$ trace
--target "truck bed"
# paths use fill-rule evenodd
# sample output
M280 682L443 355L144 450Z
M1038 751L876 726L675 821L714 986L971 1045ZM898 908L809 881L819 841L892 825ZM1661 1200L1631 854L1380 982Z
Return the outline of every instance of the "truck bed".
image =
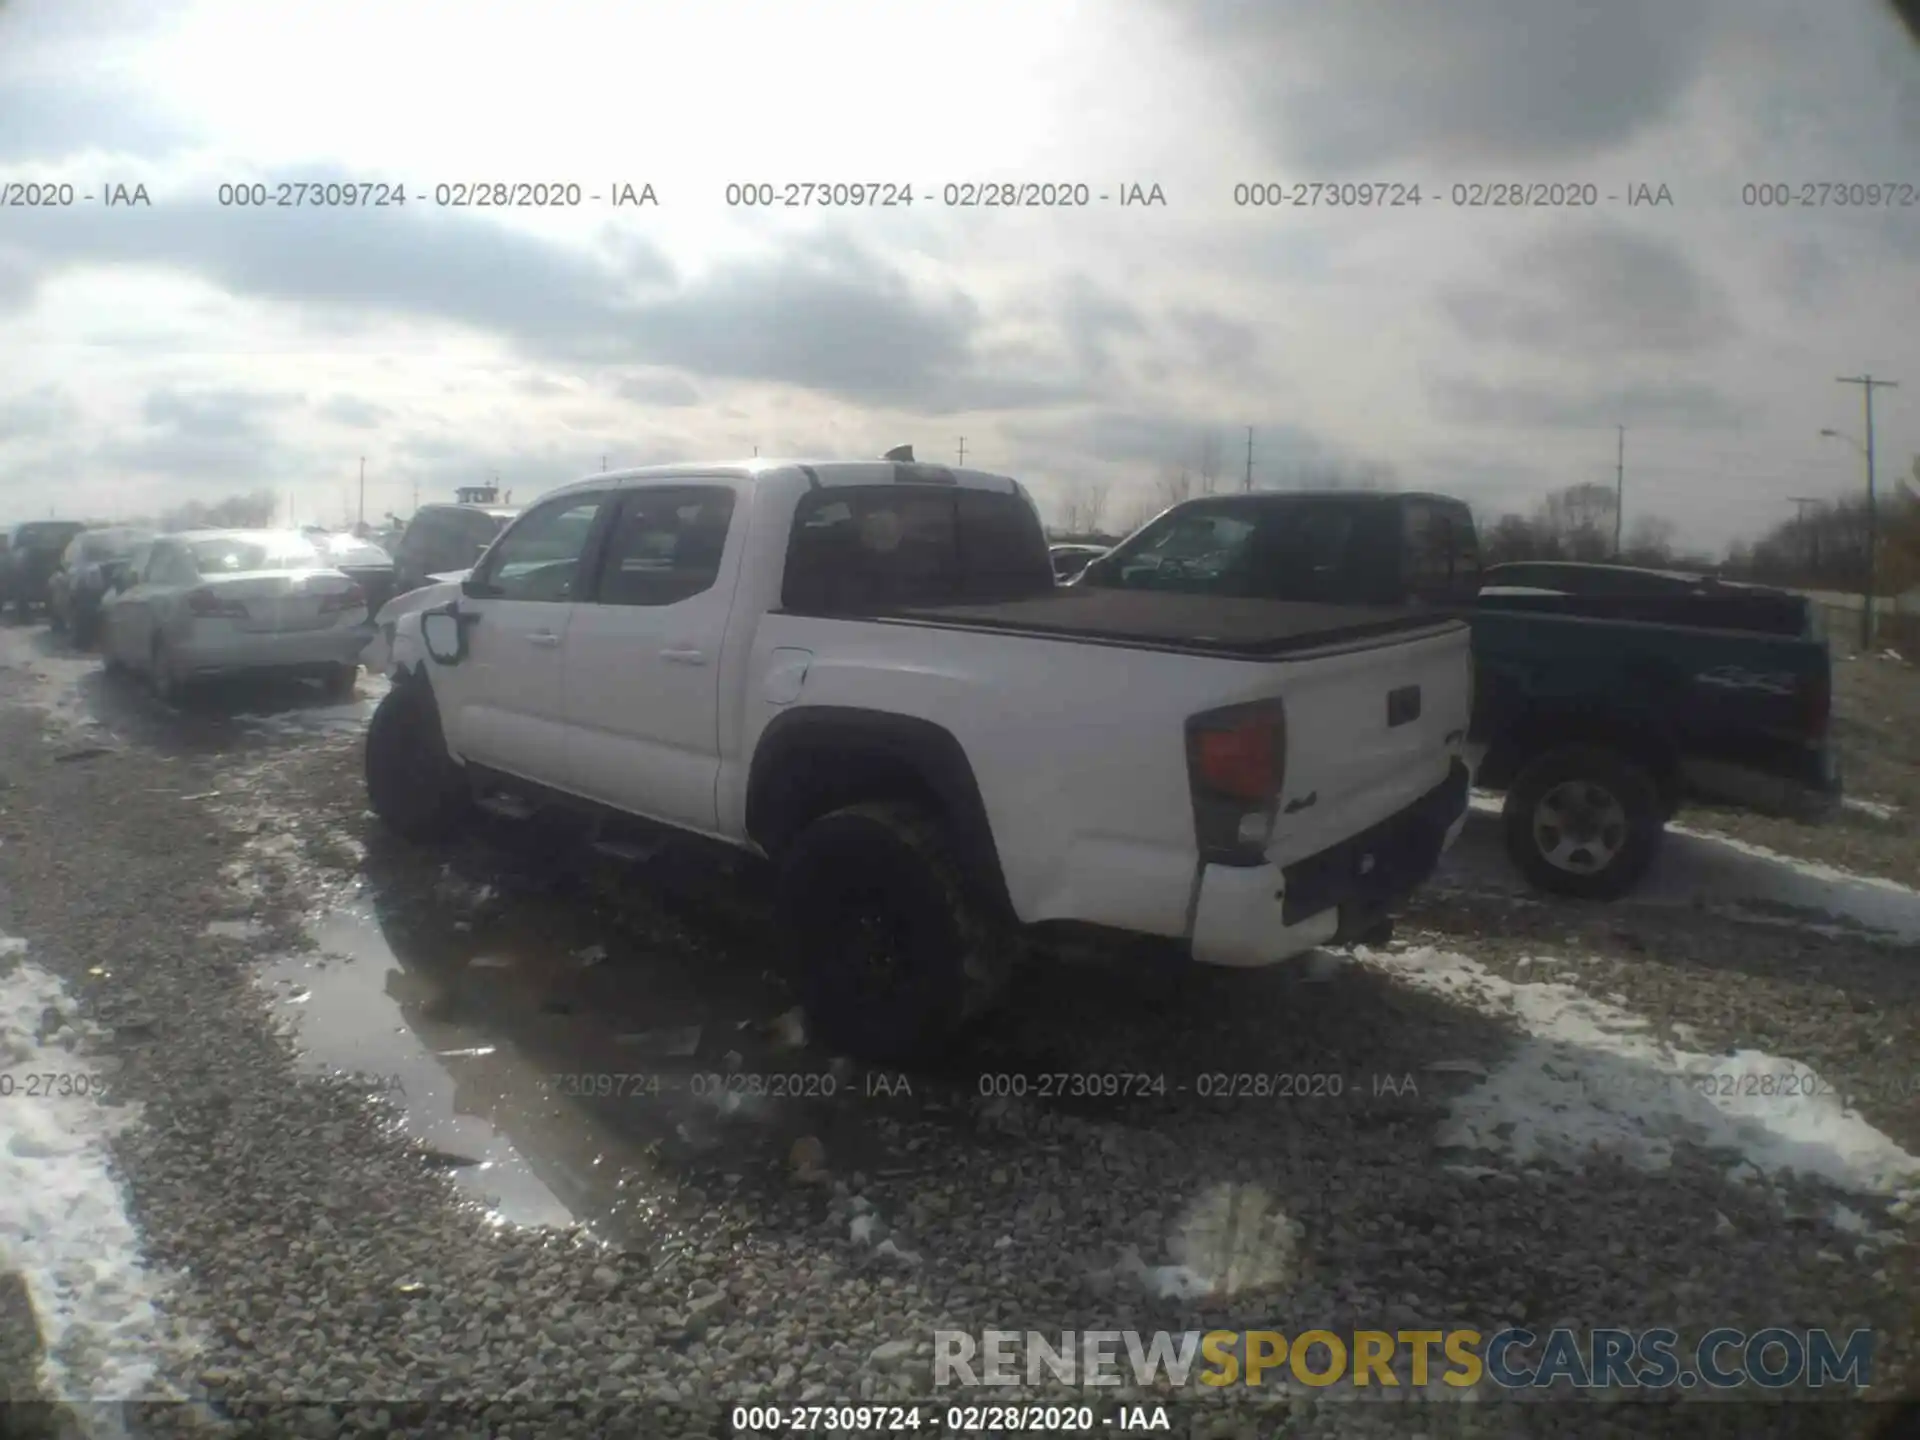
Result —
M859 618L947 626L1233 658L1266 659L1444 628L1459 623L1435 611L1409 608L1348 606L1134 590L1065 588L1025 599L892 608Z

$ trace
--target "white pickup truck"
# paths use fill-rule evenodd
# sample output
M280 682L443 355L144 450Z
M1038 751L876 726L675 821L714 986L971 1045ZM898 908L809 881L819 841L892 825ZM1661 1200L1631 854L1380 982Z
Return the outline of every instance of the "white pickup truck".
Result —
M796 984L820 1038L848 1052L891 1062L927 1056L994 998L1028 929L1062 922L1175 940L1200 963L1255 967L1380 931L1390 905L1425 878L1464 823L1471 678L1467 627L1415 611L1058 587L1033 500L1009 477L907 462L756 462L606 473L550 492L509 526L467 577L395 599L378 618L392 687L368 728L365 774L372 808L393 831L418 840L446 834L476 799L571 806L615 829L669 827L769 859Z

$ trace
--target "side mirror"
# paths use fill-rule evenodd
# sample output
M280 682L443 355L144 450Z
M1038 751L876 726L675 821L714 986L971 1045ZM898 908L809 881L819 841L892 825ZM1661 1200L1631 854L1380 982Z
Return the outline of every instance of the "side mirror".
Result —
M465 657L467 620L455 607L448 607L424 613L421 620L422 641L429 655L435 662L445 665L456 664Z

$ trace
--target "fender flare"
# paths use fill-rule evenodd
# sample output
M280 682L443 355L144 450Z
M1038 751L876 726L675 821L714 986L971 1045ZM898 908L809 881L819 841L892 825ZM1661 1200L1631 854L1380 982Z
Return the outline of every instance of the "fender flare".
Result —
M962 743L946 727L922 718L854 707L809 706L782 712L763 731L750 764L746 803L747 836L772 857L807 823L825 811L872 796L873 782L923 789L943 812L963 869L978 888L979 897L1006 918L1015 916L992 828L973 767Z

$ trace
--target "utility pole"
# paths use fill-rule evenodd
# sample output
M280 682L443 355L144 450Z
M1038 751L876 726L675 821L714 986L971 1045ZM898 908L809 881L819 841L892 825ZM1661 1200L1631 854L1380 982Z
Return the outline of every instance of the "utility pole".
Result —
M358 525L364 525L365 521L365 456L360 458L360 468L358 498Z
M419 483L417 479L412 484L412 510L417 512L419 505Z
M603 453L601 468L601 473L606 473L608 468L607 462L607 458Z
M1247 445L1246 464L1242 491L1251 492L1253 488L1253 446L1254 430L1250 425L1247 429Z
M1861 643L1863 654L1870 649L1873 642L1878 530L1874 448L1873 395L1875 388L1897 388L1897 382L1878 380L1865 373L1857 377L1838 377L1837 382L1862 385L1864 404L1866 477L1867 481L1867 547Z
M1622 544L1624 485L1624 425L1617 426L1616 492L1616 510L1613 552L1616 563L1620 559Z
M958 461L959 465L964 466L965 461L966 447L965 436L959 437L958 454Z

